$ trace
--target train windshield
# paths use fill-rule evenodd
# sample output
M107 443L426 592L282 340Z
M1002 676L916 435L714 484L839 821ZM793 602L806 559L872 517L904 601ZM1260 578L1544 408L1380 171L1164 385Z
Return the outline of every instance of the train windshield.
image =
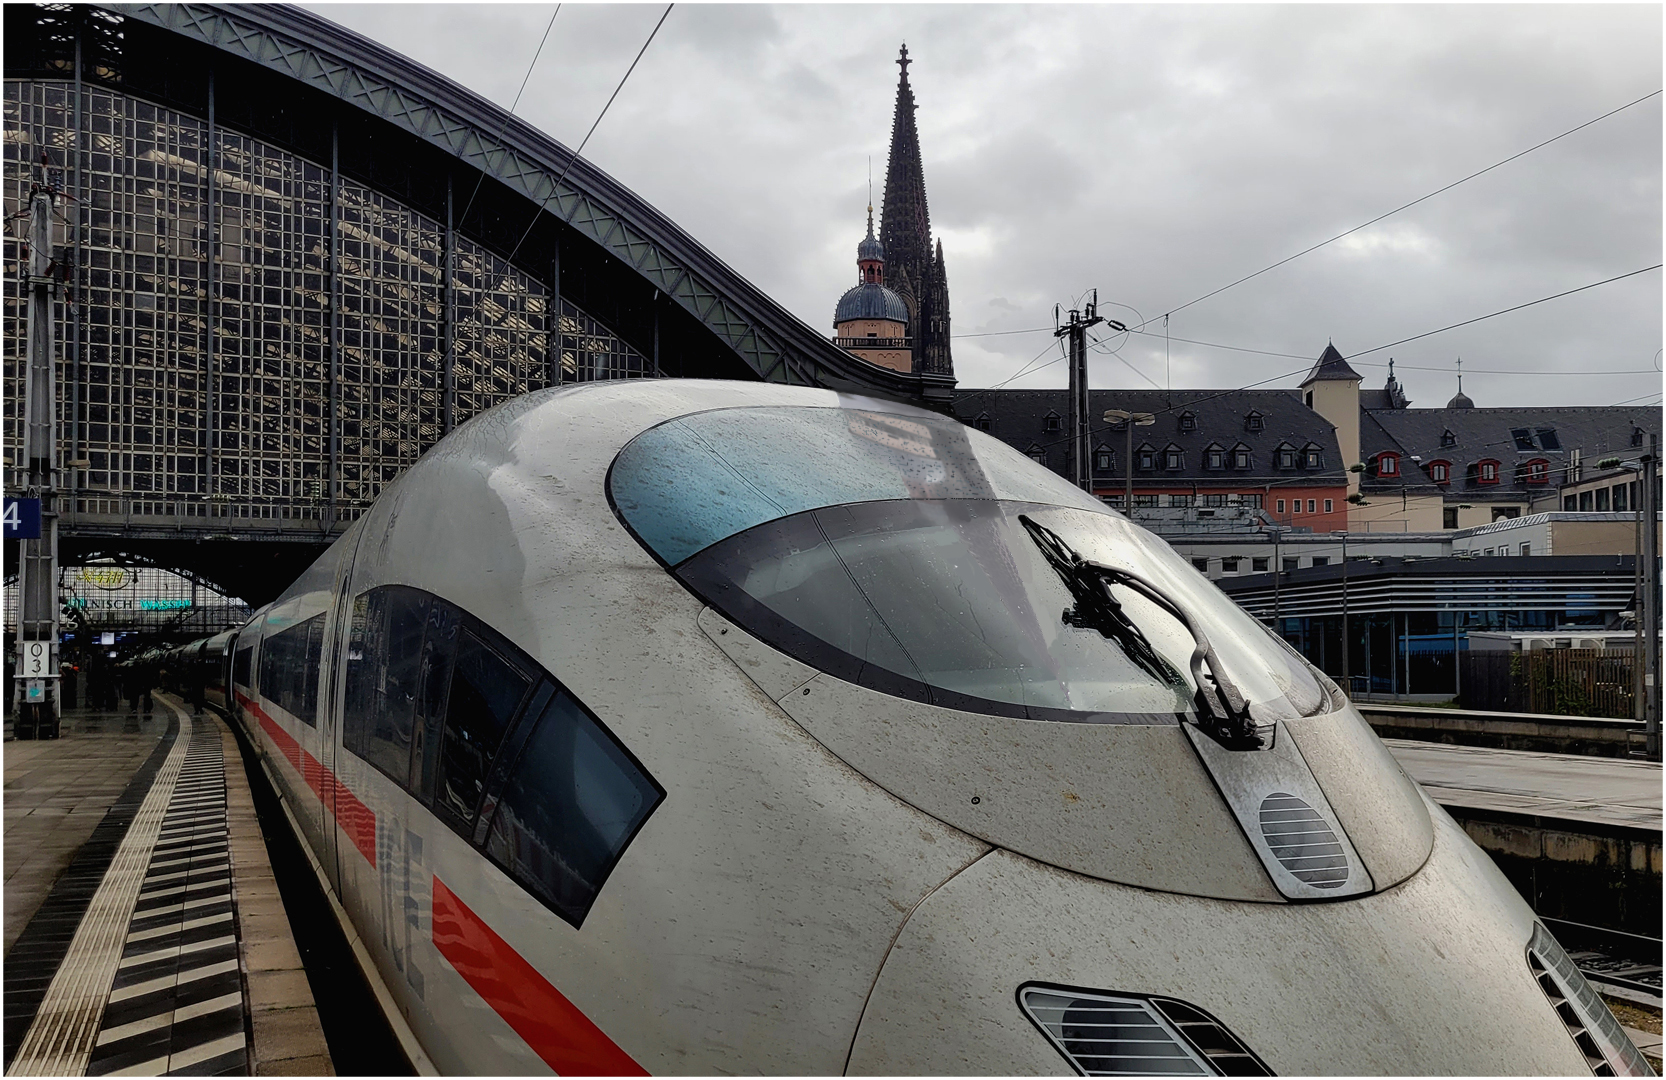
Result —
M1172 723L1193 711L1196 691L1189 664L1196 642L1184 624L1134 589L1089 590L1064 565L1069 558L1137 574L1186 611L1208 635L1231 679L1263 717L1304 715L1329 709L1329 695L1306 664L1156 538L998 442L944 418L797 408L727 410L686 417L647 432L620 454L609 488L622 517L687 587L746 630L812 667L882 692L951 708L1036 719L1083 722ZM896 420L911 424L910 438L875 442L863 427L894 433Z

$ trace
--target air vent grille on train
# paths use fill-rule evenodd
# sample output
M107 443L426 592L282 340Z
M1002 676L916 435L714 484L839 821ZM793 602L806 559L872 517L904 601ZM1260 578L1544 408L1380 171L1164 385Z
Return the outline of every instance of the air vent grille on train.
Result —
M1348 859L1335 833L1319 814L1304 800L1284 792L1274 792L1266 797L1260 806L1259 821L1263 836L1278 861L1298 879L1314 888L1335 889L1345 884L1349 876Z
M1238 1076L1273 1075L1247 1047L1215 1019L1196 1007L1175 1000L1027 987L1019 993L1023 1009L1081 1075Z
M1593 1074L1599 1076L1650 1076L1653 1071L1606 1006L1555 939L1540 925L1536 924L1526 955L1531 971L1582 1053Z

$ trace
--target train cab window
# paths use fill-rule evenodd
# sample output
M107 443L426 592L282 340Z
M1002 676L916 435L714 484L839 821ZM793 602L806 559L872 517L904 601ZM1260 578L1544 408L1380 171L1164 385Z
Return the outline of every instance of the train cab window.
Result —
M1175 724L1195 707L1196 689L1187 674L1196 643L1183 622L1138 592L1106 606L1081 567L1082 559L1149 578L1160 593L1233 624L1232 645L1215 648L1252 701L1291 715L1311 715L1331 702L1309 666L1159 543L1006 446L952 422L920 414L878 418L857 409L757 408L698 413L648 430L621 451L609 475L610 494L623 521L692 593L761 640L828 675L887 694L963 711L1075 723Z
M533 680L471 628L463 630L459 637L446 705L435 805L464 836L472 836L475 818L491 764Z
M266 638L261 648L260 683L262 695L306 725L317 726L318 685L322 655L325 614L320 614Z
M663 798L665 792L609 733L565 690L555 693L537 720L526 739L526 744L502 788L485 834L485 852L521 884L574 927L581 925L605 880L630 840Z

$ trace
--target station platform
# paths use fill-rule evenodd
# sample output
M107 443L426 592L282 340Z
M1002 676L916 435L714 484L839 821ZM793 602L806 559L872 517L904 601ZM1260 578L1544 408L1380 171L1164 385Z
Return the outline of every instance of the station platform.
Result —
M333 1072L313 998L270 867L237 742L223 721L209 713L194 715L176 699L157 693L151 710L70 710L55 741L7 741L4 760L4 1049L7 1074L128 1075L319 1075Z
M1655 762L1467 746L1387 738L1384 743L1406 771L1441 805L1601 826L1662 832L1662 765Z

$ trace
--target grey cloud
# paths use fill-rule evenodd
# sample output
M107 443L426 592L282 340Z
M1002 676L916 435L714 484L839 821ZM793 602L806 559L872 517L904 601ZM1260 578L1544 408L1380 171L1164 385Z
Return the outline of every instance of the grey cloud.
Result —
M882 184L901 40L909 42L933 224L945 236L956 330L962 334L1050 325L1052 307L1097 286L1104 301L1130 304L1152 319L1213 289L1661 85L1661 8L1641 5L820 6L690 5L677 8L585 152L819 331L854 274L869 154ZM1661 106L1658 98L1407 211L1372 229L1173 315L1172 335L1313 357L1329 338L1350 353L1661 260ZM1422 403L1448 398L1454 356L1480 367L1597 370L1650 367L1662 333L1659 273L1398 347L1402 376ZM500 102L513 97L550 6L324 6L319 9ZM569 145L581 138L658 16L659 6L565 6L520 111ZM1659 377L1474 377L1464 386L1487 403L1608 403L1660 388ZM1300 367L1302 362L1170 342L1171 377L1213 387L1249 382ZM1002 380L1050 343L1045 334L957 340L958 375L967 387ZM1135 335L1119 347L1129 364L1162 381L1164 341ZM1097 355L1092 376L1107 386L1144 384L1119 359ZM1019 385L1063 385L1057 363ZM1382 353L1360 360L1369 380L1381 377Z

